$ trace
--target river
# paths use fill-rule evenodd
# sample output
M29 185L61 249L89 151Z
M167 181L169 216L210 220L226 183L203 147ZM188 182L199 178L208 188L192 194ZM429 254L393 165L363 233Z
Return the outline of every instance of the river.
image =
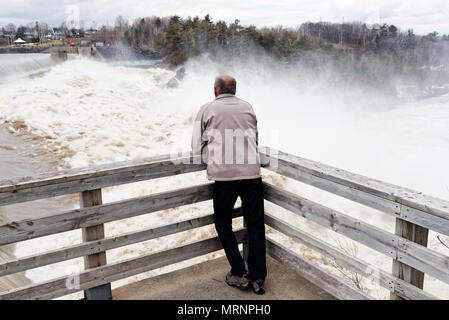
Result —
M217 74L230 73L237 78L238 96L251 102L258 116L261 144L274 146L300 156L417 190L449 200L449 134L449 94L408 102L401 102L362 86L343 91L330 80L336 77L311 75L307 81L296 76L294 68L276 67L256 59L248 63L217 64L204 57L189 62L185 79L178 88L167 88L166 83L174 76L174 72L159 68L137 68L76 57L64 63L43 68L31 63L31 71L39 74L29 77L29 70L0 84L0 173L3 178L145 157L189 149L192 122L200 106L213 98L212 91L213 80ZM264 172L266 178L283 187L369 222L388 231L394 231L394 218L302 185ZM210 201L185 207L106 224L106 234L110 236L210 212ZM205 182L204 172L104 189L104 201L108 202ZM108 254L108 261L117 261L213 234L215 229L211 226L178 235L112 250ZM3 258L20 257L81 242L80 231L71 231L63 234L26 241L12 247L2 248ZM0 209L3 220L60 212L64 208L75 208L79 205L74 195L58 200L39 201ZM28 271L19 277L9 277L9 283L2 280L2 288L28 281L43 281L55 276L82 269L82 258ZM349 241L313 224L296 218L284 212L276 212L300 227L320 235L321 239L349 248L354 248ZM359 245L355 254L387 270L391 270L391 261ZM449 300L448 286L426 276L426 290ZM289 246L326 268L333 269L323 258L290 240ZM5 65L30 60L26 55L3 58L0 54L0 70L19 70ZM428 246L447 255L448 251L436 238L437 234L431 233ZM366 283L366 290L380 299L388 295L377 286ZM164 271L158 270L116 283L115 286ZM193 262L214 257L210 255Z

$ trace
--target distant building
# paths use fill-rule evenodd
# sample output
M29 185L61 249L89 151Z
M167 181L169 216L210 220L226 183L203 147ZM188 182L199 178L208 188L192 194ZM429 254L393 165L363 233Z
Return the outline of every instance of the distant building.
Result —
M60 40L64 39L64 34L61 28L57 28L55 27L51 29L51 39L54 40Z
M25 31L24 33L24 37L27 38L31 38L29 39L36 38L39 36L37 31L35 30L30 31L29 29L29 31Z
M95 35L98 31L98 30L91 28L85 31L85 36L90 36Z
M0 37L10 37L14 38L16 35L17 34L13 31L11 31L5 30L3 27L0 31Z
M26 44L26 41L22 40L24 39L19 38L13 42L14 44L14 45L18 46L22 46Z
M70 29L69 32L69 36L75 38L81 38L85 36L85 31L81 29Z

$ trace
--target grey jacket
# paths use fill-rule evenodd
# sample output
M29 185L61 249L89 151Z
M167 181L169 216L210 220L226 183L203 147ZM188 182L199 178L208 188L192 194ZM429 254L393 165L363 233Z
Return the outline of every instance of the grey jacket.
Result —
M209 180L224 181L259 178L261 176L260 171L260 161L258 151L258 138L257 119L251 105L247 102L238 98L234 95L230 94L220 94L216 99L211 102L206 104L201 107L195 120L192 139L192 150L194 154L198 154L202 153L207 155L207 175Z

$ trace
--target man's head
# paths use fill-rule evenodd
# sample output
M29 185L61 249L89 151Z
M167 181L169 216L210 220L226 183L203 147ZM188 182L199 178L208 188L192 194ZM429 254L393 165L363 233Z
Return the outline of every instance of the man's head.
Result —
M216 77L214 85L214 93L216 97L221 94L225 94L226 93L231 94L235 94L236 92L236 81L233 77L226 75L221 75L223 76Z

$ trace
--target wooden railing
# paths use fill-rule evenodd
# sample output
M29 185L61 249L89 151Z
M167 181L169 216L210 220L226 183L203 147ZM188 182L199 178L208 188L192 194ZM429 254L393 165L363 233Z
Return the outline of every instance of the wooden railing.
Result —
M427 196L422 193L362 176L275 150L266 149L261 155L262 162L268 163L266 168L286 177L305 183L396 217L396 234L390 233L365 222L319 204L266 183L264 193L265 199L375 250L393 259L392 274L388 273L355 257L351 256L319 239L296 228L268 214L265 223L333 259L341 265L362 275L371 278L390 291L392 299L437 299L423 290L424 272L444 282L449 284L449 257L427 248L428 229L430 229L449 236L449 201Z
M105 237L103 229L104 223L212 199L212 183L174 190L116 202L102 204L101 188L181 174L205 169L199 158L191 155L174 159L168 155L141 160L124 162L84 169L61 171L55 174L0 181L0 206L75 193L80 193L81 208L45 217L11 222L0 226L0 246L76 229L83 229L83 243L6 262L0 265L0 277L84 256L85 270L77 275L78 282L76 287L67 284L75 277L70 275L0 293L0 299L49 299L84 290L87 299L109 299L111 282L222 249L217 237L211 237L115 263L107 263L105 251L212 224L213 220L212 210L203 216L113 237ZM396 234L390 233L364 222L264 182L264 195L266 200L374 249L393 259L392 273L388 273L321 240L317 237L305 232L267 212L265 218L266 224L297 241L326 256L348 269L376 281L392 293L392 298L417 299L437 299L422 289L424 272L449 284L449 257L427 248L427 230L431 229L449 236L449 202L423 195L419 193L263 147L261 157L265 168L285 176L311 185L392 215L396 217ZM339 299L369 299L373 298L349 283L315 265L272 238L267 237L267 253ZM246 229L235 230L239 243L246 243ZM242 216L241 208L235 208L234 217Z

